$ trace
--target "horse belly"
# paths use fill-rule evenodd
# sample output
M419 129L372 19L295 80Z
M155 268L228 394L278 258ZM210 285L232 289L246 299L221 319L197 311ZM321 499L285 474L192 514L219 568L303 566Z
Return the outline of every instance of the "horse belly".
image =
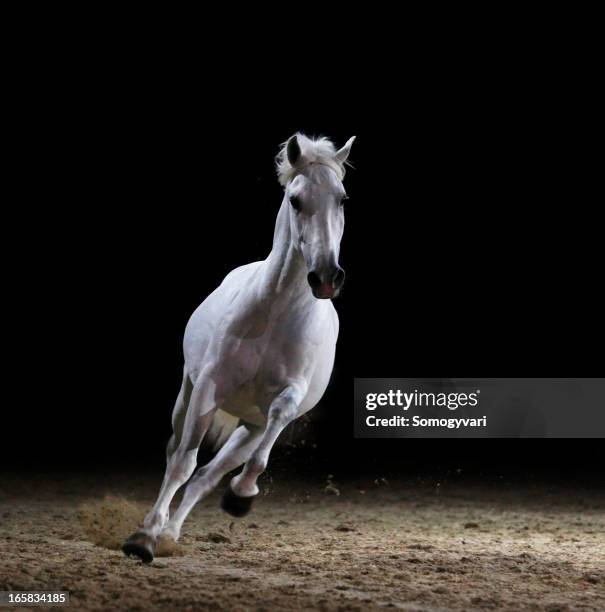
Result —
M262 409L257 403L255 390L250 387L246 386L232 394L221 404L220 409L247 423L263 427L267 424L267 411Z

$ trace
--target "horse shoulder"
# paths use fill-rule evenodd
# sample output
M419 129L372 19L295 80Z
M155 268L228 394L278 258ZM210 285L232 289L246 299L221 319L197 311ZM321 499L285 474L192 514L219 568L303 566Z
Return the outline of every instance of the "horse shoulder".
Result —
M236 268L228 273L218 287L198 306L189 319L185 331L183 345L185 360L194 377L199 368L220 320L224 317L225 310L242 289L250 284L255 274L262 264L262 261L257 261Z

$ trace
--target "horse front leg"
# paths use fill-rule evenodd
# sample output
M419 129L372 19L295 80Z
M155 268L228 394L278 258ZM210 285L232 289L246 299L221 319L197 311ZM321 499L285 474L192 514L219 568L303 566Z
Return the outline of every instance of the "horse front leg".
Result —
M131 535L122 546L124 554L137 556L147 563L152 562L157 538L167 521L170 503L178 490L190 477L195 469L198 450L203 438L211 423L216 409L216 386L211 377L201 374L193 387L181 437L177 446L169 457L165 474L156 503L144 519L143 528Z
M286 426L298 416L298 409L307 392L308 384L302 380L290 384L275 398L269 409L266 428L258 445L244 465L242 472L231 480L230 486L225 493L222 502L222 508L229 513L237 517L243 516L249 512L254 498L258 493L257 479L265 471L271 450L277 439Z

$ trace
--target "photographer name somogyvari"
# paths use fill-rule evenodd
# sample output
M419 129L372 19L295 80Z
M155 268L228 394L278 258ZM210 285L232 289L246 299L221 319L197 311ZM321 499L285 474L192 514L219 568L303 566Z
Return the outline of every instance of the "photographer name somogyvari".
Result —
M443 393L421 392L417 390L406 392L392 389L384 393L366 393L366 410L373 411L380 407L398 407L405 411L413 407L447 408L452 411L464 406L474 407L478 406L480 390L469 393ZM379 417L371 413L365 420L366 425L370 427L442 427L450 429L456 429L468 427L487 427L487 416L476 418L437 418L431 417L394 415L390 417Z

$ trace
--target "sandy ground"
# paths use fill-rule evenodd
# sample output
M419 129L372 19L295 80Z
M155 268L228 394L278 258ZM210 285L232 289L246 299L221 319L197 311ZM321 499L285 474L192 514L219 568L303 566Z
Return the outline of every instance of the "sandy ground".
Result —
M158 557L147 566L112 549L134 528L154 497L158 478L141 480L124 475L109 475L101 479L71 477L28 479L2 476L0 480L0 590L70 590L72 610L370 610L387 607L411 611L465 610L548 610L605 610L605 495L594 491L496 488L431 483L417 484L378 481L346 486L341 483L268 483L249 516L237 520L220 511L218 493L198 505L186 525L180 546L173 557Z

